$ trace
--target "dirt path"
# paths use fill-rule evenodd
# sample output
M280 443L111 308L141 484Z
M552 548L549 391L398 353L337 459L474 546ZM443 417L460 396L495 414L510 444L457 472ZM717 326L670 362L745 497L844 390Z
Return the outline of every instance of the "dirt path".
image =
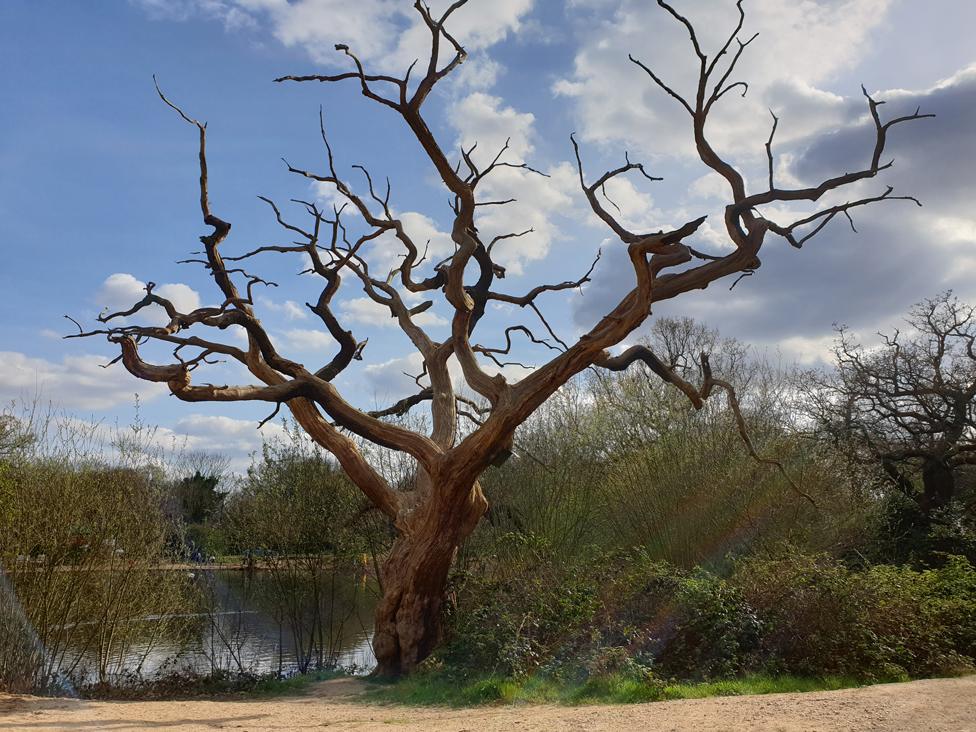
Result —
M773 730L777 732L878 730L940 732L976 732L976 676L961 678L882 685L840 691L674 701L639 705L566 707L536 705L504 706L458 710L369 705L351 700L360 689L354 681L323 682L305 696L264 700L204 700L157 702L97 702L0 695L0 730L249 730L416 730L426 732L520 732L530 730L652 730L656 732Z

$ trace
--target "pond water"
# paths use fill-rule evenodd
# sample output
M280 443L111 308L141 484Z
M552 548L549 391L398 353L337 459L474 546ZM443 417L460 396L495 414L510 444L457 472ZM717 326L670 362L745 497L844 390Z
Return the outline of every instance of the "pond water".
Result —
M116 681L130 677L151 678L174 672L208 674L213 672L287 675L323 668L340 668L357 674L373 670L376 662L371 648L372 616L376 601L375 585L365 578L321 571L313 577L299 573L282 573L265 570L201 570L185 570L187 579L196 590L197 607L188 606L185 612L129 618L131 640L109 661L83 649L74 649L82 656L74 674L75 680L92 683L105 679Z

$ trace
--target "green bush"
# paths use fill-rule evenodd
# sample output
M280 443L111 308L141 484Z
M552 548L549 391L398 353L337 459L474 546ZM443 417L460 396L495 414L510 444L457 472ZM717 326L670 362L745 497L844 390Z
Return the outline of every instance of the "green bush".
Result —
M960 557L950 557L943 567L926 572L922 575L929 584L929 598L928 615L937 627L944 628L949 642L957 652L972 660L976 660L976 570L970 562Z
M736 587L709 573L700 570L683 579L675 596L668 622L670 632L659 640L658 662L667 675L684 679L702 679L732 676L754 665L753 658L759 646L761 624L753 610Z
M512 535L508 540L521 545L518 559L506 564L501 572L456 573L449 591L448 620L450 639L437 656L451 667L470 672L520 677L540 666L564 640L578 633L581 627L595 615L599 607L597 586L585 565L561 563L546 544L534 543L531 538Z
M864 621L866 609L871 600L869 587L861 579L827 557L792 554L780 560L747 560L737 566L732 581L762 620L764 629L760 642L760 655L778 671L803 675L843 674L874 666L879 662L873 657L877 650L871 631Z
M605 696L625 682L653 688L658 679L689 681L732 678L755 673L789 674L801 677L841 677L871 681L953 673L972 668L976 654L976 571L964 557L950 558L941 568L924 570L884 565L855 570L826 555L808 555L793 551L773 559L752 558L735 562L727 579L700 569L691 573L650 559L643 552L591 554L590 562L563 563L541 543L513 536L505 562L473 574L455 576L448 618L448 642L432 663L441 671L470 679L482 676L525 677L538 672L578 686L580 695Z
M953 558L943 568L919 571L906 567L880 565L857 572L824 555L809 556L795 553L775 560L750 559L739 563L731 579L762 623L760 654L770 668L782 672L814 676L834 674L881 679L949 673L971 667L974 657L973 637L976 632L976 570L963 558Z
M894 492L884 498L878 507L876 518L866 526L867 539L863 547L865 553L877 562L923 566L941 566L949 555L964 556L972 562L976 560L976 490L964 487L960 489L960 500L955 500L929 513L924 512L916 501L902 493Z

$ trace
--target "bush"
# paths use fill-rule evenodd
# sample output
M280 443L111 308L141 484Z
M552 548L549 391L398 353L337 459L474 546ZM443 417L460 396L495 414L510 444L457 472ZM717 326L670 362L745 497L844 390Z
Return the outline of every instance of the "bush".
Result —
M956 651L971 660L976 659L976 570L970 562L960 557L950 557L944 566L936 570L925 572L923 576L928 584L929 603L926 611L934 625L944 628L949 642Z
M976 490L960 490L963 500L955 500L926 514L915 500L896 491L885 498L879 506L876 519L866 528L869 541L865 542L864 552L875 561L926 567L939 566L945 562L947 556L957 555L966 557L971 563L976 560Z
M963 558L954 558L941 569L918 571L905 567L881 565L857 572L824 555L810 556L794 553L775 560L752 559L739 563L731 579L762 622L760 654L770 668L781 672L815 676L837 674L869 679L884 679L951 673L973 666L973 638L976 633L976 570Z
M804 675L843 674L878 665L873 656L877 647L864 618L871 596L867 585L845 568L826 557L791 554L781 560L749 560L738 564L732 579L746 600L762 619L764 630L760 643L760 654L778 671Z
M670 632L659 641L658 662L666 674L683 679L702 679L728 677L739 673L754 665L753 659L759 647L761 624L753 610L736 587L702 570L682 580L674 599L669 621Z
M484 675L524 677L537 672L582 686L580 693L601 696L625 681L653 687L659 678L684 681L722 679L757 673L881 680L953 673L972 668L976 655L976 570L963 558L950 558L942 568L923 570L883 565L856 571L827 556L788 552L775 559L753 558L736 562L726 579L700 569L691 573L650 559L643 553L592 554L588 563L562 563L543 545L521 537L509 538L522 554L478 573L455 576L448 616L448 642L431 663L443 672L469 679Z
M583 625L595 615L599 606L597 586L585 565L560 563L547 545L535 542L531 537L510 535L507 540L520 545L519 557L496 572L486 571L456 574L449 589L448 617L449 641L436 657L448 665L464 672L523 676L541 665L562 642L578 633Z
M72 432L51 437L40 452L5 463L0 472L0 689L11 691L55 691L80 678L94 678L104 685L121 672L127 655L148 655L161 638L182 634L189 602L188 579L181 573L159 571L158 565L166 559L166 522L162 510L163 476L148 459L141 462L125 455L110 464L93 448L88 454L67 439L78 435ZM156 617L151 629L134 619Z

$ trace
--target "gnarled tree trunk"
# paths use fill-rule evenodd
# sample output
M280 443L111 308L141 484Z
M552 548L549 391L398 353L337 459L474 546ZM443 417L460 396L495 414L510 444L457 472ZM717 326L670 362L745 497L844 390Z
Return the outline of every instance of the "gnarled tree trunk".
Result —
M410 672L431 653L440 641L442 632L441 611L451 565L462 542L469 536L485 513L488 505L479 485L475 483L472 487L445 485L434 486L430 499L424 502L406 519L383 567L383 596L376 610L373 648L378 663L374 675L393 678ZM455 497L468 491L465 500L458 501Z
M930 514L933 510L944 506L951 501L955 493L955 478L952 468L944 458L927 458L922 467L923 491L920 502L920 507L926 515Z

